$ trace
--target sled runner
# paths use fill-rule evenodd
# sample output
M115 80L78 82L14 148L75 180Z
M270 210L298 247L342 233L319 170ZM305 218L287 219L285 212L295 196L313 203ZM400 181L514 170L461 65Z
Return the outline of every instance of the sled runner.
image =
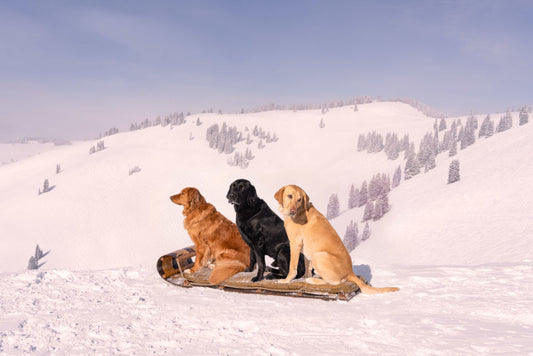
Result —
M193 274L186 274L182 272L190 268L195 264L193 259L196 255L196 251L194 246L190 246L161 256L157 262L157 270L163 279L172 284L182 287L207 287L219 289L235 292L298 297L315 298L327 300L341 300L348 301L353 297L360 292L356 284L349 282L345 282L338 285L317 285L305 283L305 279L298 279L286 284L279 283L275 280L263 280L259 282L251 282L252 277L255 276L255 272L246 273L242 272L235 275L226 280L219 285L210 284L208 280L211 271L207 268L200 270Z

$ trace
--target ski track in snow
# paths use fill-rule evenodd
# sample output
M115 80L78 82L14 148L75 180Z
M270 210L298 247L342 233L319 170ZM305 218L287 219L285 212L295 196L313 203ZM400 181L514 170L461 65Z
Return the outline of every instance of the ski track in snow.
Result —
M142 267L76 272L64 270L32 271L16 274L0 274L0 353L8 355L29 353L42 354L102 354L125 355L166 354L179 352L183 354L284 355L334 354L339 355L367 354L396 355L533 354L533 301L531 297L533 277L531 260L520 263L460 267L389 266L373 273L373 284L377 286L392 285L401 287L401 292L375 296L358 295L348 302L243 294L198 287L187 289L164 283L155 272Z

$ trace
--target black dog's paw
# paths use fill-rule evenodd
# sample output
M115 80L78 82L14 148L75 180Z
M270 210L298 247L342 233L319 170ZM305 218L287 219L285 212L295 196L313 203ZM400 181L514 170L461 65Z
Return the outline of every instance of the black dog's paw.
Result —
M263 278L262 276L256 276L251 279L251 280L253 283L261 281Z
M286 277L279 274L271 273L265 276L267 277L264 277L268 280L280 279Z

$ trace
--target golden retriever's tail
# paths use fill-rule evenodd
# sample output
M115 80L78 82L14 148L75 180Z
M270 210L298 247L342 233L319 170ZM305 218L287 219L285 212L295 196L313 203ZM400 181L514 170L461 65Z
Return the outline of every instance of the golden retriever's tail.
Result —
M352 274L347 277L347 281L348 280L356 284L360 289L362 293L367 294L379 294L399 291L399 288L395 287L384 287L378 288L370 286L365 283L354 274Z
M234 275L245 270L247 266L239 261L232 260L226 261L225 260L219 261L217 260L214 268L209 278L209 283L217 285Z

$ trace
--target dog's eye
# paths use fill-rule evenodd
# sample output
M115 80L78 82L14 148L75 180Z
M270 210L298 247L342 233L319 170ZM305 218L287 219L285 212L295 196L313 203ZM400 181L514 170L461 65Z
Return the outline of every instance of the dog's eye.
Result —
M297 202L301 202L302 198L301 197L297 199Z
M289 195L286 196L290 199L294 198L293 197L293 196L289 194Z
M241 188L241 191L243 191L245 190L245 186L241 186L240 190Z

